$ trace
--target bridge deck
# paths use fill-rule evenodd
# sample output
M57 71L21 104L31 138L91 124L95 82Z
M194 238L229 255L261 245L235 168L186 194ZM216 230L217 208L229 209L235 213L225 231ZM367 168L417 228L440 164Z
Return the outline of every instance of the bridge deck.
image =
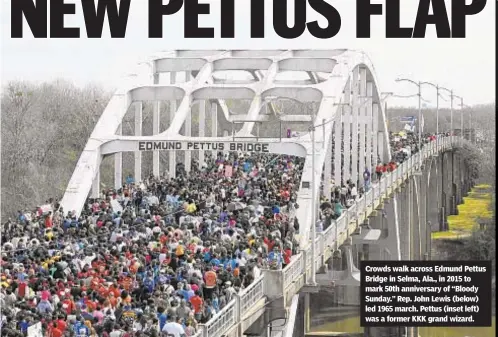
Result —
M435 142L428 143L419 153L412 156L392 172L384 175L378 183L372 185L371 189L364 195L325 231L316 235L314 259L311 254L311 243L301 251L285 269L279 271L269 270L263 270L263 275L239 294L219 313L208 322L202 326L195 337L216 337L228 334L236 337L235 331L241 331L244 318L251 316L253 322L265 310L261 310L269 300L283 298L284 307L288 308L291 304L292 299L310 279L311 271L311 265L314 260L317 270L331 257L334 250L340 247L357 228L364 221L389 198L394 194L401 184L416 173L418 164L433 156L450 149L452 145L450 137L440 139L438 146ZM321 336L340 336L342 335L327 334ZM307 335L308 337L318 335L315 333ZM304 228L310 229L310 222Z

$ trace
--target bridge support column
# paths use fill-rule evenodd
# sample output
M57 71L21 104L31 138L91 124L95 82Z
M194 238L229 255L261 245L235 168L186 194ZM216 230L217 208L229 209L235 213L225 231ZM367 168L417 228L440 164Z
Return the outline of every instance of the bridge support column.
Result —
M437 185L438 189L438 202L439 208L438 217L439 231L443 231L447 230L445 222L446 218L445 205L444 200L445 202L444 187L444 178L446 165L445 164L444 155L438 157L440 164L438 163Z
M426 180L426 192L427 192L425 196L426 200L426 223L430 224L431 228L435 230L439 229L439 203L438 181L437 176L439 172L438 167L437 158L435 158L430 167L427 173L428 176Z
M446 198L447 200L446 194L445 181L446 183L447 166L446 157L443 152L443 154L439 157L441 157L441 170L439 174L440 182L439 188L441 189L440 198L440 207L439 216L440 230L445 231L447 230L446 217Z
M359 271L355 265L353 260L353 256L352 247L349 243L344 246L344 252L346 260L346 268L341 278L335 282L336 286L337 298L336 296L338 304L353 305L359 305L359 292L360 288L359 275Z
M360 89L359 96L360 98L358 102L360 106L358 110L358 129L359 127L358 135L359 139L358 168L358 188L364 186L363 172L365 172L365 166L367 158L366 155L367 146L366 137L367 134L366 129L368 125L368 112L367 107L368 103L367 90L368 83L367 82L367 68L363 67L360 70Z
M152 130L152 134L155 135L159 134L160 130L160 112L161 102L157 101L153 103L153 113ZM160 151L154 151L153 154L153 173L154 177L159 177L160 175Z
M413 230L412 215L413 211L412 194L412 180L409 178L402 193L402 199L399 216L400 216L400 232L402 233L401 238L401 242L402 260L411 260L411 256L413 248L413 242L412 238Z
M326 154L324 168L324 184L323 193L327 200L331 200L331 194L332 164L332 147L328 146L326 150Z
M338 113L334 122L334 135L335 133L334 140L334 182L335 186L341 186L341 182L342 178L341 179L342 170L341 166L342 158L342 152L341 147L343 138L342 135L343 128L342 127L343 120L342 116L344 109L343 105L338 108L339 113Z
M192 110L190 107L188 112L184 123L185 129L185 136L190 137L191 135L191 131L192 127L191 122L192 124ZM185 151L185 168L186 172L190 172L191 170L191 161L192 155L191 151ZM190 81L191 77L191 76L190 72L186 72L185 75L185 82L186 82Z
M466 169L463 156L460 156L460 169L461 173L462 189L461 197L462 199L462 204L463 202L463 198L468 195L467 194L470 189L469 184L470 186L469 181L468 170Z
M382 138L379 135L379 104L375 103L374 103L372 107L372 124L373 128L372 133L372 146L373 150L372 154L373 160L373 167L377 166L379 159L379 144L383 144L381 143L383 142L379 143L379 138L382 142ZM376 175L371 172L372 182L375 178L376 181Z
M372 151L373 144L372 141L372 134L373 126L372 122L373 108L372 104L373 98L373 82L367 82L366 95L367 93L366 110L366 117L365 117L367 125L366 128L366 167L369 171L372 177L373 170Z
M454 152L456 151L452 151L452 170L453 174L452 178L453 188L453 206L452 210L454 215L458 215L458 210L457 205L462 203L461 192L461 180L460 173L459 156Z
M218 107L217 103L213 102L211 105L211 136L213 137L217 137L218 133ZM212 151L213 157L215 159L216 159L217 153L216 149Z
M114 154L114 187L116 190L121 188L123 183L122 178L122 152L118 152ZM116 133L118 135L122 135L122 124L120 124Z
M419 191L419 186L417 182L417 177L422 177L419 175L414 177L410 179L411 181L412 198L411 202L412 206L412 237L412 254L410 259L419 260L422 258L423 249L422 246L422 239L424 231L423 230L420 214L421 214L420 196Z
M359 92L361 83L360 80L359 69L358 67L353 70L352 97L352 136L351 163L351 180L357 187L359 179L358 175L359 157L358 144L359 146L358 140L359 134L358 130L359 120L359 112L360 108L359 99Z
M445 175L446 179L445 184L446 199L445 206L447 216L454 214L454 208L453 203L454 197L453 174L453 165L454 167L453 158L451 152L446 152L447 164L447 171ZM446 223L448 227L447 219L446 217Z
M358 168L358 188L364 185L363 172L365 171L366 155L366 126L368 125L367 118L367 85L366 77L367 69L363 66L359 71L360 78L359 95L358 124L359 129L358 133L359 141Z
M387 231L384 227L384 222L385 220L383 216L382 212L377 211L376 215L369 218L369 227L372 229L381 230L380 238L378 241L367 244L368 250L368 255L367 260L384 260L384 246L380 244L381 240L385 239L387 236Z
M92 186L91 195L92 198L100 198L100 166L97 170L96 174L92 182Z
M169 178L175 178L176 176L176 151L169 151ZM177 109L177 104L176 100L169 101L170 105L170 124L173 120ZM171 72L170 75L170 83L175 85L176 81L176 72Z
M134 128L135 136L142 136L142 102L135 102L135 124ZM141 151L135 151L134 156L134 177L136 184L142 180L142 155Z
M206 110L206 101L202 100L199 104L199 114L198 112L199 118L199 137L205 137L205 122L206 114L205 116ZM202 169L202 166L204 162L204 152L203 150L199 150L198 159L199 157L199 169Z
M458 192L458 196L459 196L458 200L458 204L464 203L463 202L463 197L465 193L464 190L464 186L465 178L464 174L465 172L462 157L463 156L457 155L457 164L456 162L458 173L458 186L459 184Z
M383 131L378 131L377 136L377 143L381 145L378 146L378 156L380 160L380 162L385 163L383 162L388 162L387 154L388 153L384 151L384 146L382 145L385 137Z
M308 333L310 331L311 325L311 319L310 300L310 293L306 293L305 295L304 293L304 334Z
M347 180L351 178L351 132L352 114L352 110L351 105L344 105L342 110L344 131L342 136L344 141L344 153L342 157L343 163L342 167L343 171L342 176L342 184L345 185ZM344 99L346 104L350 104L351 100L352 86L352 78L350 78L346 86L345 90Z
M398 196L394 196L391 200L386 200L384 205L385 217L383 220L387 225L387 236L379 241L379 245L383 247L383 251L384 259L389 260L401 260L401 249L400 236L401 236L398 219L398 203L403 201L401 200L397 200Z
M427 169L423 175L417 176L414 178L418 180L417 181L418 201L419 207L419 215L420 237L421 255L425 257L428 252L428 239L430 239L430 229L428 225L427 218L427 183L426 185L427 177Z

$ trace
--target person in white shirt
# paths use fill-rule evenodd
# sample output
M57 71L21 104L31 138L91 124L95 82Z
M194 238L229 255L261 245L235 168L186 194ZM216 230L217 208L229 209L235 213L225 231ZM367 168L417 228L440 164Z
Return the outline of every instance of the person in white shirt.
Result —
M168 317L168 321L163 327L162 332L166 333L168 337L186 337L186 334L181 324L175 322L174 317Z
M354 183L353 185L352 183L351 192L351 196L354 201L356 201L358 195L357 188Z

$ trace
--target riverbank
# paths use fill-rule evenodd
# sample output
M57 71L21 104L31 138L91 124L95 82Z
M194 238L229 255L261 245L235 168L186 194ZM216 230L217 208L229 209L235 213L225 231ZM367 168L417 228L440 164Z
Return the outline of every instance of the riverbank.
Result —
M447 217L449 231L437 232L432 233L432 240L445 239L459 239L467 237L471 235L473 230L479 227L479 221L487 221L491 220L493 215L492 212L491 207L493 200L491 186L486 184L481 184L475 186L464 199L464 203L457 206L458 210L458 215L451 215Z

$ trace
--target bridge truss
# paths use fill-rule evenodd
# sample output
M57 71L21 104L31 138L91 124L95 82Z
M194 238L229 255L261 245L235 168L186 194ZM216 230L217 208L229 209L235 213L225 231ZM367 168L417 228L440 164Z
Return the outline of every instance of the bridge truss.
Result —
M135 151L135 181L142 180L142 150L164 149L174 143L181 149L189 150L187 142L224 143L228 147L233 145L227 143L267 144L265 151L273 153L307 156L298 197L299 208L296 215L302 227L308 227L311 211L311 191L319 194L321 179L316 179L315 186L311 186L313 157L317 176L324 169L324 194L330 197L331 181L344 182L349 179L362 183L364 168L373 169L378 159L384 162L390 157L386 124L372 63L364 53L346 50L322 50L200 51L191 50L168 52L155 56L139 66L112 98L94 129L71 178L61 203L66 211L80 213L90 192L95 197L99 196L100 180L99 168L104 156L113 154L115 158L115 188L122 186L122 152ZM321 125L315 129L315 155L311 153L311 134L303 131L297 138L267 137L259 131L259 125L272 122L292 128L308 129L312 125ZM154 102L153 123L153 135L142 136L142 105L146 102ZM131 106L135 111L135 136L122 136L122 121ZM278 100L290 100L307 113L290 115L279 109ZM169 127L160 131L160 102L169 101L170 116ZM234 114L226 104L232 100L246 100L248 108L246 114ZM228 122L240 124L237 130L218 130L218 116ZM198 104L198 135L192 136L192 108ZM153 151L153 174L160 176L160 151ZM177 151L169 151L169 174L175 175ZM205 137L206 105L211 109L211 136ZM191 166L191 150L184 154L184 162L187 172ZM205 151L197 149L199 162L203 161ZM237 79L240 73L250 74L249 79ZM165 80L163 74L170 75ZM227 73L228 77L219 76Z

